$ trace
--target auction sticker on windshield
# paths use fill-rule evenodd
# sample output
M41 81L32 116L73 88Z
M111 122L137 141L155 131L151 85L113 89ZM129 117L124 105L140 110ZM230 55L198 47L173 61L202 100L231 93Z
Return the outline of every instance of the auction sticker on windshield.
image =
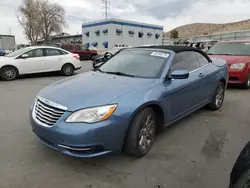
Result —
M169 56L169 54L167 53L157 52L153 52L152 51L151 56L155 56L159 57L168 58Z

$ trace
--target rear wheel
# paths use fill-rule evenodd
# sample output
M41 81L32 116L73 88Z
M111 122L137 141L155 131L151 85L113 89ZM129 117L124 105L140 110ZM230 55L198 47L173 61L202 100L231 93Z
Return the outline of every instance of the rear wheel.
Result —
M2 80L10 81L15 79L18 75L18 72L16 68L12 66L5 66L7 67L3 67L0 71L0 76Z
M92 54L90 58L92 61L94 60L97 55L98 54Z
M249 74L246 81L243 85L243 88L248 89L250 88L250 74Z
M223 82L220 82L217 87L213 97L212 101L208 106L210 109L214 111L220 109L220 108L222 105L224 100L225 90L225 86Z
M126 137L124 150L127 154L138 157L141 157L147 154L151 148L155 139L156 127L156 115L152 108L146 108L142 110L135 116L135 117L131 125Z
M71 64L65 64L62 68L62 74L66 76L69 76L73 75L74 71L74 66Z

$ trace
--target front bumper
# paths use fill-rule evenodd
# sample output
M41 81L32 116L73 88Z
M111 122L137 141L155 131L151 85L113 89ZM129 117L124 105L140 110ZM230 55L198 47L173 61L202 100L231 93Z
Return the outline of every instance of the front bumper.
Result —
M57 123L50 127L45 126L41 123L34 116L32 108L30 114L30 121L32 129L41 143L51 148L59 151L65 154L70 155L76 157L86 158L98 156L107 154L113 152L120 152L122 149L128 125L128 120L114 115L105 121L91 124L85 123L66 123L65 120L72 112L66 112L57 122Z
M246 82L248 77L248 73L249 74L247 70L248 69L240 70L233 70L229 69L229 78L228 83L231 84L242 84Z

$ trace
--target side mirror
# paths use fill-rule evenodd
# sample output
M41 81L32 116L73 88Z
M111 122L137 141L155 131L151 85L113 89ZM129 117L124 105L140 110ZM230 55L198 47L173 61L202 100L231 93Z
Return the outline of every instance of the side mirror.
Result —
M189 72L185 70L176 70L172 72L170 76L171 78L176 79L187 79L189 76Z
M27 54L23 54L21 57L24 59L29 57L29 55Z

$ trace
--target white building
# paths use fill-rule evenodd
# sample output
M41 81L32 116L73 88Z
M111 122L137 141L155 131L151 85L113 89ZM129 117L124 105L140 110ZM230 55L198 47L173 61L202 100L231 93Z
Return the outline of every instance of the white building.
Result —
M15 36L11 35L0 35L0 49L5 50L15 50L16 46L15 41Z
M93 46L101 50L105 50L113 48L115 44L123 44L131 46L134 46L150 44L162 44L163 30L163 26L148 24L137 22L128 21L116 19L108 19L102 20L82 24L82 30L83 44L87 46Z

